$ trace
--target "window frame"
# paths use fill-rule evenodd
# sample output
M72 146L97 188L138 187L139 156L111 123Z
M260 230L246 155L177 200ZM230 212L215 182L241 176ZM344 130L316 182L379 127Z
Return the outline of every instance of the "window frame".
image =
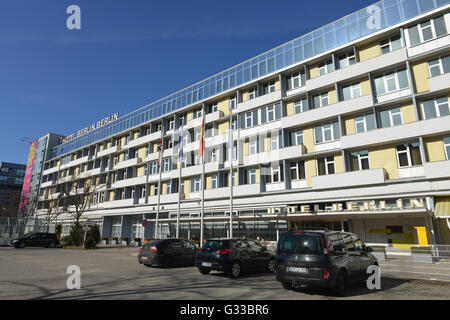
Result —
M303 160L300 160L296 161L290 162L290 167L291 181L301 181L306 179L306 174L305 161ZM296 174L296 178L294 178L292 177L292 173L294 170ZM301 171L303 173L304 177L302 178L300 178L301 174L300 176ZM303 167L303 171L299 168L302 167Z
M408 142L410 143L400 144L396 146L396 152L398 167L399 169L408 168L419 166L423 166L422 158L422 152L420 149L420 143L418 142ZM413 144L417 144L419 149L421 164L415 165L412 164L412 159L410 145L412 145ZM401 153L406 153L407 157L408 165L404 166L401 166L399 154ZM403 150L399 151L398 148L400 146L406 146L406 150Z
M443 141L444 151L446 155L446 159L449 160L450 160L450 136L448 137L444 137L442 141ZM447 143L446 141L447 139Z
M424 102L432 100L433 102L434 107L436 115L436 118L438 118L442 117L440 107L438 106L444 105L446 104L450 114L450 99L447 95L447 101L445 102L438 103L438 100L445 98L445 96L428 100L426 100L421 102L422 115L425 120L432 119L434 118L427 118L426 115L424 107Z
M351 166L351 158L349 159L350 161L350 166L352 171L356 171L371 170L370 155L368 151L369 150L361 150L363 151L358 151L349 153L349 157L351 156L355 156L355 154L357 154L358 164L358 169L356 170ZM363 169L362 162L363 160L367 160L368 164L368 168L367 169ZM365 153L364 152L368 153L365 155L361 155L361 153Z
M336 173L335 158L334 156L323 156L325 157L321 157L317 158L316 163L317 161L317 176L320 176L334 174ZM322 159L324 159L325 174L320 174L320 170L319 161ZM331 163L333 166L333 173L330 173L329 171L329 167L328 167ZM332 160L328 160L331 158L332 158Z

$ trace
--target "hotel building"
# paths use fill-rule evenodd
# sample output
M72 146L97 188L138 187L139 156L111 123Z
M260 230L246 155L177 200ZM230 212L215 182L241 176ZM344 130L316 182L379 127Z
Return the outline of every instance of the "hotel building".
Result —
M175 236L178 224L180 237L199 235L201 219L204 223L204 237L227 237L230 233L230 198L232 194L232 235L250 238L261 236L266 240L276 240L279 232L294 228L321 227L356 232L367 242L401 247L412 244L450 244L450 5L448 0L384 0L329 24L121 117L109 117L61 141L45 160L38 195L37 215L45 214L57 195L77 180L77 189L89 189L89 203L82 217L102 224L102 237L133 238L152 238L156 236ZM206 125L204 167L198 154L203 118ZM143 218L150 222L146 228L141 227ZM179 149L182 144L183 157L180 162ZM158 164L161 152L162 156L160 170Z

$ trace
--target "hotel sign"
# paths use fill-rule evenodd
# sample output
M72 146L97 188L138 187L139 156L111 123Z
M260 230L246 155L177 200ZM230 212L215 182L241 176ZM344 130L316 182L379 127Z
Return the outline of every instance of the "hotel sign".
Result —
M119 117L119 113L115 113L109 117L107 117L93 124L78 131L76 135L74 134L68 136L61 140L61 144L65 143L72 140L76 137L79 137L91 131L93 131L102 127L112 122L116 121Z

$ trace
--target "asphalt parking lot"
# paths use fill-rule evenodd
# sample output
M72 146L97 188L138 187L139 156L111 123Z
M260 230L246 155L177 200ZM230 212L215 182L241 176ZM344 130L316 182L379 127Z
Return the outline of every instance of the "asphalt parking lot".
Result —
M80 250L33 248L17 249L0 247L0 299L127 299L206 300L210 299L227 300L233 299L266 300L358 299L370 300L385 299L389 300L402 299L414 300L419 299L450 299L450 283L434 283L414 280L381 278L381 290L370 290L363 286L350 287L347 297L337 298L326 291L305 289L294 291L284 290L272 274L263 273L257 274L245 274L239 279L230 279L218 272L213 272L209 275L201 275L195 267L165 269L157 267L148 268L137 263L137 248L107 248L91 250ZM81 271L81 289L71 290L67 289L66 282L69 275L66 271L69 265L78 265Z

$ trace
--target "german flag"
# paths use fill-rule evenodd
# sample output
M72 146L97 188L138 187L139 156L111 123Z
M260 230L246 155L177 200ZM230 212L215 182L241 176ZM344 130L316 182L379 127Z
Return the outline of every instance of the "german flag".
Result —
M205 119L203 118L201 130L200 141L199 147L198 154L199 157L203 157L204 151L204 135L205 123Z

